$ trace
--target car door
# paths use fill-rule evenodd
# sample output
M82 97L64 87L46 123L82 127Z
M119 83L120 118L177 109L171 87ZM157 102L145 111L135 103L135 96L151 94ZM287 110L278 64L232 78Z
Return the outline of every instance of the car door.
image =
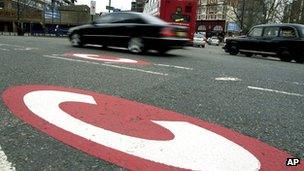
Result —
M293 53L294 50L298 50L296 49L295 48L295 42L299 41L300 39L299 34L295 28L290 26L283 26L280 28L279 37L280 40L276 48L276 49L283 50L281 49L287 50L291 53Z
M112 24L114 28L115 26L115 33L113 33L112 38L113 36L113 40L112 40L115 45L120 46L126 47L131 37L140 37L140 33L142 33L145 31L140 29L144 22L138 15L130 13L117 13L116 16L117 19Z
M110 40L111 32L113 31L111 23L114 19L114 17L112 14L108 14L91 23L90 26L83 30L83 36L86 41L86 43L95 44L99 44L103 45L108 44L109 40Z
M277 26L267 26L266 28L265 26L263 33L263 37L260 42L260 45L258 51L260 51L262 53L267 55L268 54L273 55L275 50L278 45L280 37L279 39L278 35L279 37L279 32L280 28Z
M256 51L260 48L260 44L259 43L262 37L263 29L263 27L256 27L252 28L248 35L245 37L241 38L241 43L240 41L239 47L240 51L244 51L249 52Z

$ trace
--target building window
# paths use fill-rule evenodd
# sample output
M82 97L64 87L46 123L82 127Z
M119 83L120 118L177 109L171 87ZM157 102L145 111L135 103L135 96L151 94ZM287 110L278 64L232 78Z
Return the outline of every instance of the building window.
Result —
M218 20L221 20L222 18L222 14L218 14L217 17Z
M0 9L3 9L4 7L4 0L0 0Z

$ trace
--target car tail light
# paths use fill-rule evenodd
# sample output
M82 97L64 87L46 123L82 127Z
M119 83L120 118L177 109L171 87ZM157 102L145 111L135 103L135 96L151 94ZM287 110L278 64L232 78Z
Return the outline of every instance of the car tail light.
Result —
M160 33L163 37L172 37L176 36L176 35L172 28L163 28Z

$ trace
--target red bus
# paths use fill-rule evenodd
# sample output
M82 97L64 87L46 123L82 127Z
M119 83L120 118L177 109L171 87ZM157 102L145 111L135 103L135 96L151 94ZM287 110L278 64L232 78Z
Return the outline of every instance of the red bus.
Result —
M190 39L193 39L194 34L195 30L196 18L197 4L197 0L146 0L144 9L144 13L147 13L156 16L165 21L171 24L175 25L179 25L186 26L190 29L188 34Z

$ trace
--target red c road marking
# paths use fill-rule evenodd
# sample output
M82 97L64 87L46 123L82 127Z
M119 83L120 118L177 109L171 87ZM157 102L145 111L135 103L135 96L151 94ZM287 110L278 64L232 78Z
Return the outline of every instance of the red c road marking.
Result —
M114 57L116 56L104 55L90 54L72 53L67 53L69 54L65 54L65 56L72 57L87 59L92 60L104 62L122 63L127 64L147 65L150 65L150 63L146 61L142 60L137 60L124 58Z
M35 85L31 86L18 86L7 89L3 94L3 101L13 113L21 119L38 129L59 140L78 149L95 156L132 170L162 170L181 169L204 170L276 170L303 170L303 164L288 169L285 165L286 159L292 156L257 140L216 125L170 111L112 96L76 89L53 86Z

